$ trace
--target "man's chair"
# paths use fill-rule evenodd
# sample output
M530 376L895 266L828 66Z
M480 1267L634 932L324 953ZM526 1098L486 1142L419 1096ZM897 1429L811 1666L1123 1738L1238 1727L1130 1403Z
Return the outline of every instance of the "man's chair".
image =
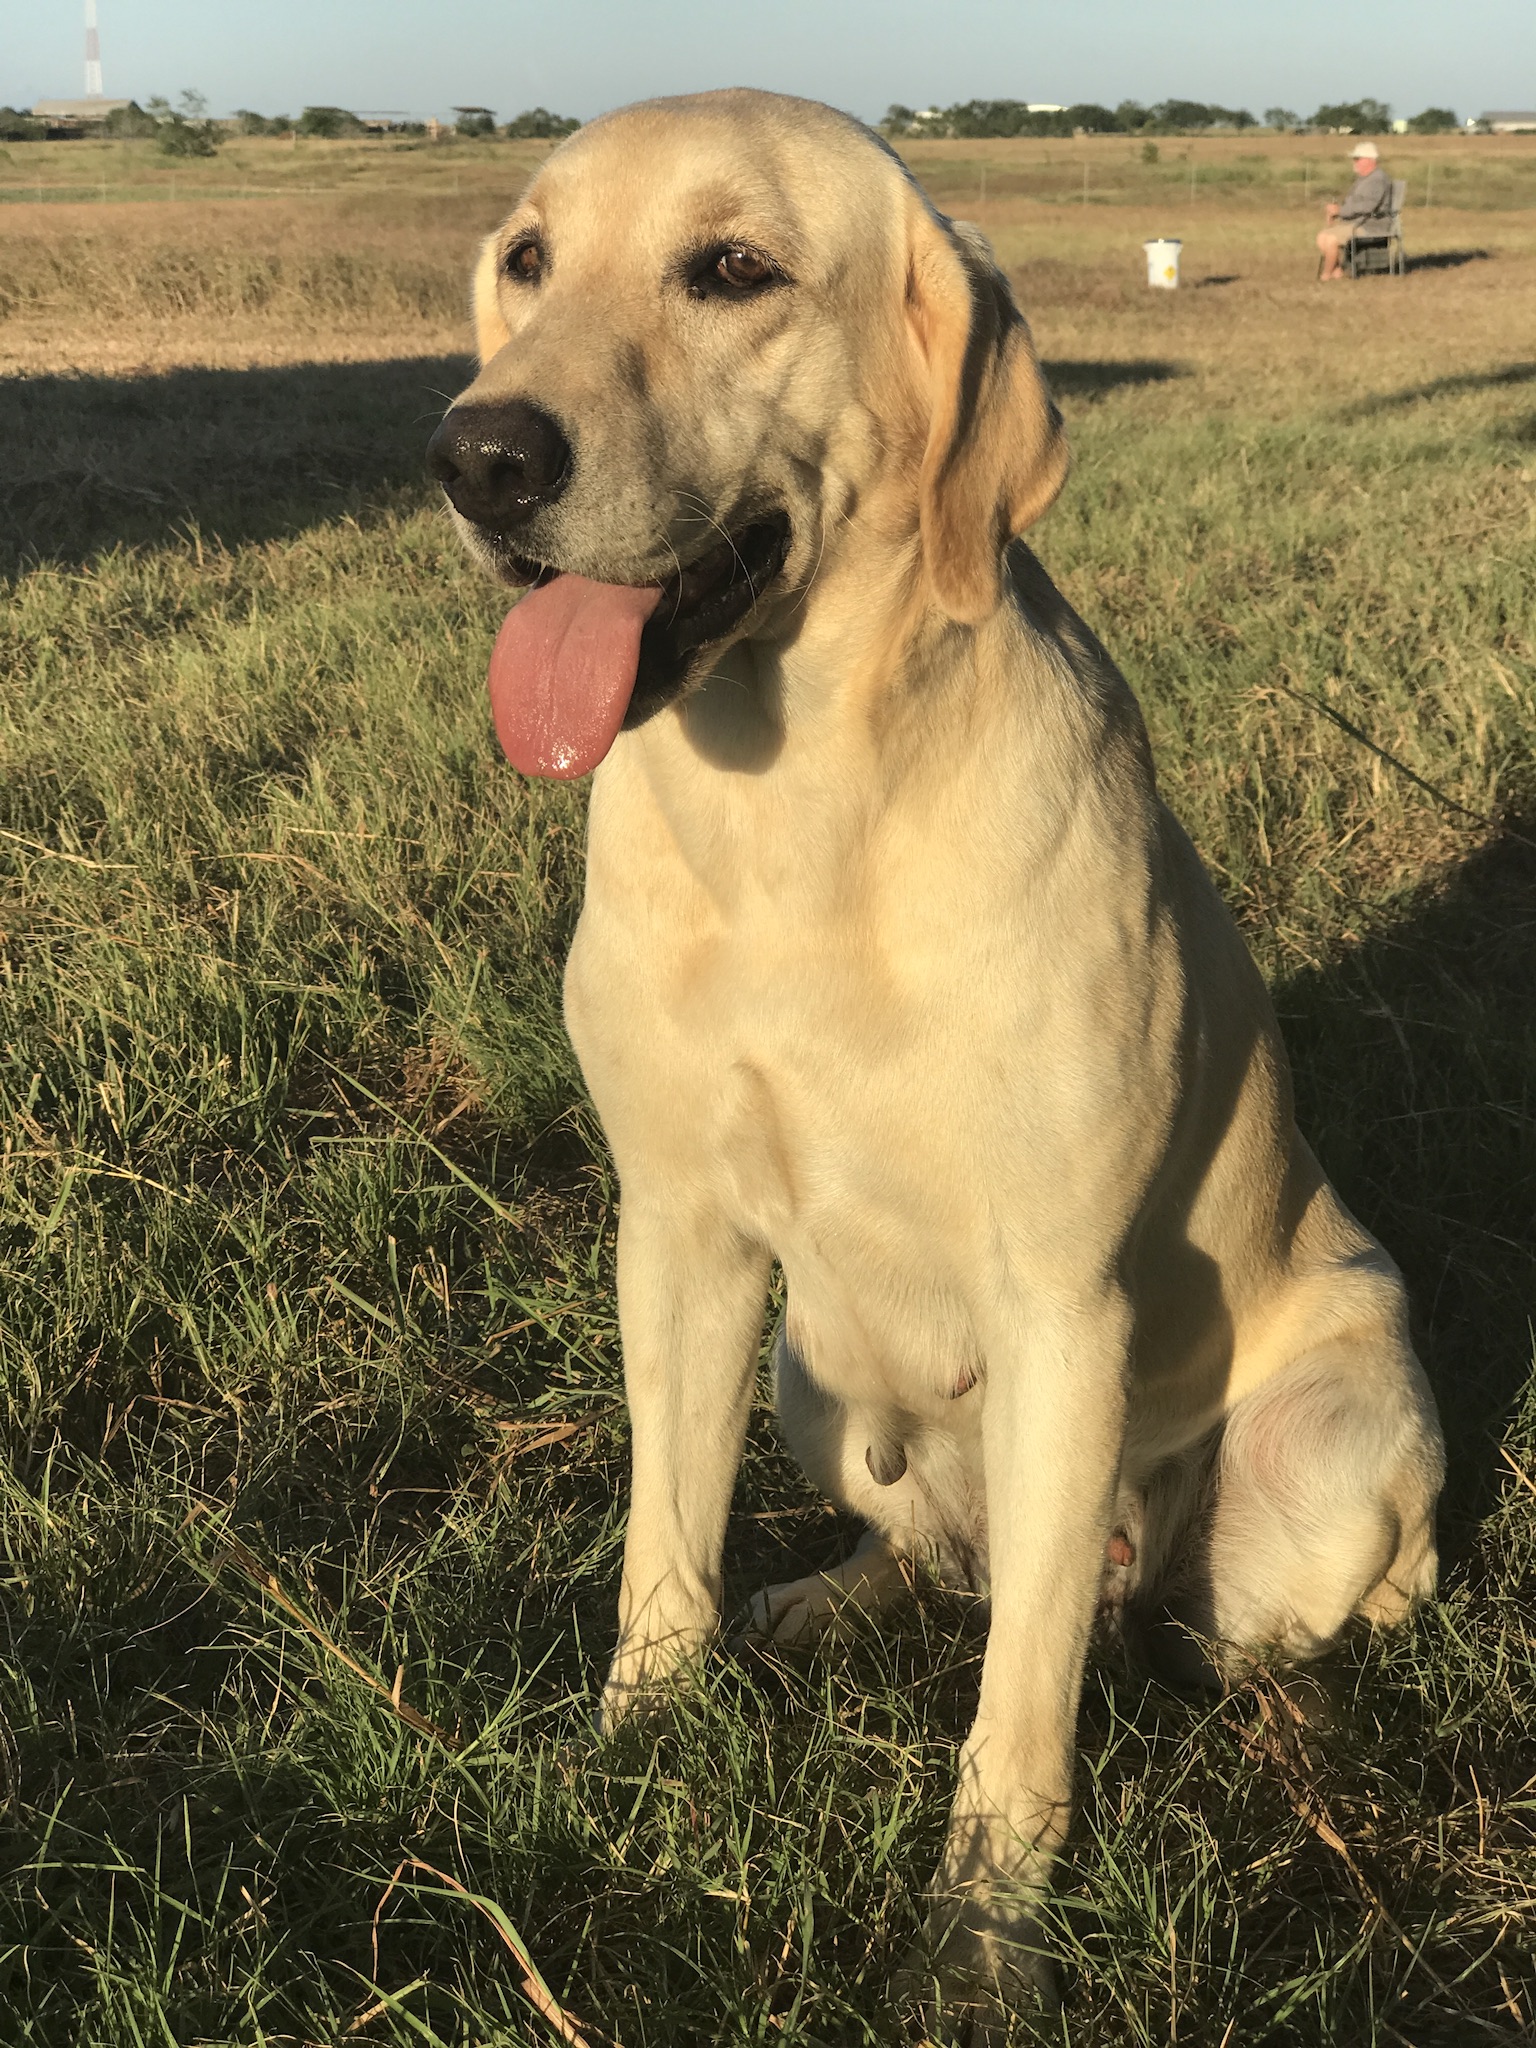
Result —
M1396 179L1391 182L1390 214L1384 223L1371 222L1371 232L1354 234L1344 250L1344 263L1352 279L1374 271L1401 276L1406 270L1406 257L1402 231L1402 213L1406 197L1407 180Z

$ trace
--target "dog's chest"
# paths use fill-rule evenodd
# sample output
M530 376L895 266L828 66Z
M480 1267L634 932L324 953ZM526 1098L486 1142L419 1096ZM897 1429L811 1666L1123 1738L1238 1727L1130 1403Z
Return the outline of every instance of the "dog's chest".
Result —
M934 1131L952 1112L940 1083L925 1093L888 1073L881 1088L852 1079L846 1050L822 1035L797 1058L781 1044L718 1073L718 1144L712 1148L718 1200L742 1230L769 1248L784 1271L792 1336L811 1375L845 1400L926 1408L969 1386L977 1372L976 1295L987 1287L975 1183L957 1172L952 1130Z
M651 950L603 911L583 919L568 978L567 1017L626 1192L644 1185L653 1200L696 1202L772 1252L786 1273L796 1340L813 1374L851 1399L945 1401L975 1372L974 1298L985 1282L988 1201L976 1131L1003 1112L984 1039L964 1001L926 997L919 983L897 989L842 931L804 927L785 936L752 926Z
M567 975L567 1022L629 1198L642 1186L653 1212L707 1215L767 1248L783 1265L807 1362L819 1372L824 1351L949 1395L972 1367L980 1333L1008 1293L1046 1283L1074 1257L1084 1214L1098 1237L1123 1231L1147 1176L1146 1144L1123 1106L1145 1096L1152 1070L1144 1010L1124 1000L1147 929L1133 882L1084 830L1076 856L1030 860L998 829L985 838L942 809L828 802L812 779L795 805L732 786L730 805L703 775L659 805L644 777L612 760L594 789L587 896Z

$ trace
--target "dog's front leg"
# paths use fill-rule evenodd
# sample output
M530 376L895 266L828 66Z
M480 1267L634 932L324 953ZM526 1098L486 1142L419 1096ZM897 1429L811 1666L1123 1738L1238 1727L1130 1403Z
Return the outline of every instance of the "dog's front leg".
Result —
M1035 1915L1069 1812L1075 1727L1087 1646L1103 1570L1121 1459L1130 1313L1118 1295L1074 1305L1031 1305L1024 1338L989 1354L982 1421L992 1613L975 1723L961 1753L958 1789L946 1851L935 1879L928 1943L943 1983L964 2002L974 1995L985 2007L1030 1984L1049 1995L1052 1981Z
M723 1542L732 1491L742 1451L766 1301L769 1257L711 1214L683 1210L670 1190L652 1200L625 1187L619 1231L618 1288L625 1377L632 1432L632 1487L619 1611L620 1637L604 1694L602 1724L610 1729L637 1701L698 1653L718 1626Z

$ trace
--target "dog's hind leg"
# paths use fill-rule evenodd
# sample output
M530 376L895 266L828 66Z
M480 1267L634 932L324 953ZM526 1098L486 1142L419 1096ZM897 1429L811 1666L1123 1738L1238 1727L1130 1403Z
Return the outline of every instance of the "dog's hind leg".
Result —
M1435 1588L1434 1510L1443 1472L1442 1446L1426 1381L1411 1352L1384 1333L1379 1339L1340 1339L1318 1347L1273 1375L1231 1410L1217 1454L1208 1535L1207 1592L1192 1603L1187 1619L1237 1661L1254 1654L1303 1659L1323 1652L1356 1614L1383 1626L1400 1621Z
M787 1647L851 1633L857 1617L872 1615L900 1600L910 1588L906 1570L878 1532L870 1529L850 1558L826 1571L765 1588L753 1597L749 1611L749 1635Z

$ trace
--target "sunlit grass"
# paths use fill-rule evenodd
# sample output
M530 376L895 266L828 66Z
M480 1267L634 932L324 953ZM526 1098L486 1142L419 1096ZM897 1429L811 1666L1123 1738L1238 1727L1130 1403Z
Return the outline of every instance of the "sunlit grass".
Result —
M936 1599L852 1649L795 1666L721 1650L666 1732L599 1746L588 1721L613 1626L626 1456L611 1274L615 1193L559 1022L559 969L580 886L580 793L518 781L494 752L482 686L497 610L416 479L427 420L454 386L469 219L375 216L342 298L298 288L358 241L354 215L235 239L223 208L180 237L185 303L155 305L64 235L35 257L122 299L35 297L25 317L88 365L151 335L170 361L223 354L240 277L279 280L230 347L281 367L0 382L8 609L0 626L0 1612L0 2040L24 2048L320 2042L546 2044L505 1927L594 2045L889 2039L888 1980L914 1930L982 1653L976 1617ZM1054 1911L1078 2044L1441 2044L1522 2039L1534 2018L1536 1419L1529 1390L1536 1200L1536 693L1532 226L1505 216L1491 257L1331 297L1315 289L1295 216L1215 214L1191 268L1237 281L1156 300L1138 287L1135 208L1046 223L1001 198L981 213L1016 272L1070 421L1077 468L1037 547L1140 691L1164 780L1271 975L1292 1041L1303 1121L1350 1201L1404 1262L1452 1444L1444 1598L1399 1639L1349 1644L1311 1686L1190 1703L1096 1662L1082 1715L1081 1806ZM849 1537L786 1464L759 1409L727 1559L733 1613L762 1579L832 1561ZM1437 799L1327 719L1328 705L1442 795ZM440 280L413 301L389 269Z

